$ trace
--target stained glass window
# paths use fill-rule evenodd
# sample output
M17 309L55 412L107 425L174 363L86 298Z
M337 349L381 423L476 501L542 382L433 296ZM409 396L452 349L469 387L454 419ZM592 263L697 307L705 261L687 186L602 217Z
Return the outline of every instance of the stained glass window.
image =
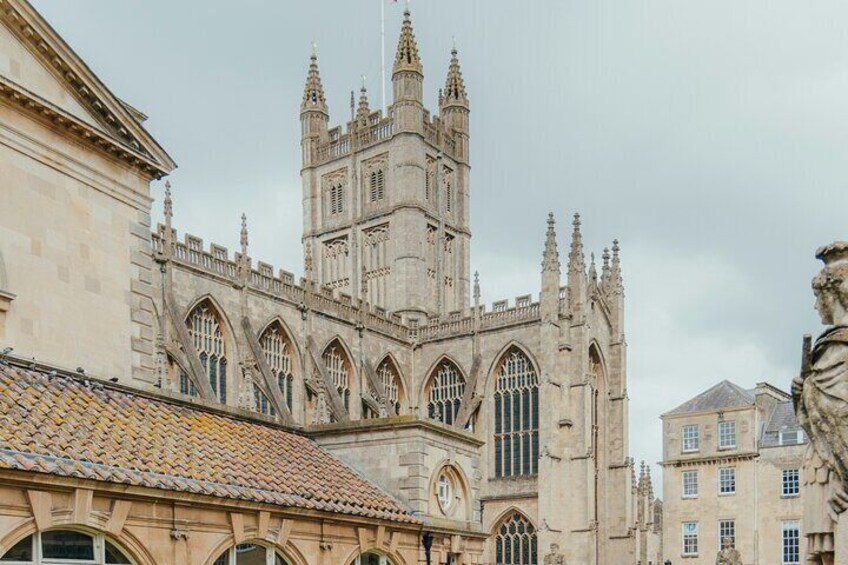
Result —
M291 412L293 406L293 395L294 381L292 359L293 346L279 324L274 324L264 331L259 341L271 371L278 384L281 394Z

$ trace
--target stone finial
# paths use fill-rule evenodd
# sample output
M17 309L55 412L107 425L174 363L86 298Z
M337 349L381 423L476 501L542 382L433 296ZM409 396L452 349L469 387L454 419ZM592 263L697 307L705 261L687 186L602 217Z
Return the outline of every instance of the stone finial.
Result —
M555 221L553 212L548 213L546 238L543 253L542 272L551 272L560 273L561 266L557 246L555 227Z
M370 114L369 102L367 97L366 78L363 74L361 78L362 81L358 106L356 114L356 120L362 124L367 125L367 121Z
M623 281L621 268L620 251L619 240L613 240L612 255L610 271L610 275L611 291L619 294L623 293Z
M444 89L440 93L440 107L456 106L468 107L469 102L467 96L465 86L458 59L456 47L454 46L451 52L451 59Z
M367 301L368 289L368 284L367 271L365 266L363 265L361 269L361 277L360 281L362 301Z
M610 264L610 252L609 248L605 247L602 254L601 282L601 285L606 288L609 283L611 271Z
M164 215L166 226L169 232L172 224L173 210L173 205L171 191L171 185L170 181L165 181L165 194L163 203L164 211Z
M475 304L479 304L479 302L481 295L479 279L479 272L475 270L474 275L473 295L475 302Z
M304 255L304 278L311 281L313 278L313 266L312 245L310 241L305 244Z
M318 67L316 47L313 41L308 73L304 90L301 108L301 112L315 110L327 113L327 106L323 88Z
M590 255L589 279L596 285L598 281L598 277L596 267L594 251Z
M241 226L240 237L241 253L243 257L246 257L248 253L248 236L247 217L244 212L241 216Z
M583 252L583 248L580 213L575 213L574 218L572 223L573 227L571 246L569 256L569 274L580 273L585 273L585 260Z
M423 75L423 70L413 30L410 11L408 7L404 10L404 18L398 44L393 70L393 74L405 71L412 71Z

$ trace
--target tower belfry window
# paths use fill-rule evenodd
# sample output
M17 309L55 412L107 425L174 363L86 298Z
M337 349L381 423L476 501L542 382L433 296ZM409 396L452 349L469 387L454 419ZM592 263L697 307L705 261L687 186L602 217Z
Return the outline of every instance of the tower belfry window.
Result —
M329 202L330 214L334 215L343 213L345 209L345 199L344 186L341 184L335 184L331 186L329 193Z
M383 169L378 169L371 172L370 179L370 201L375 202L383 199L385 195L384 173Z

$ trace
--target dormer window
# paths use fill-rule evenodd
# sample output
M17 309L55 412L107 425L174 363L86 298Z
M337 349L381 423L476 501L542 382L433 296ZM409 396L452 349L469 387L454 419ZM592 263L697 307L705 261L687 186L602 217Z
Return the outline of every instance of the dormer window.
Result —
M785 429L780 431L779 436L779 442L781 446L786 445L794 445L803 443L804 439L804 435L803 431L799 429L793 430L787 430Z

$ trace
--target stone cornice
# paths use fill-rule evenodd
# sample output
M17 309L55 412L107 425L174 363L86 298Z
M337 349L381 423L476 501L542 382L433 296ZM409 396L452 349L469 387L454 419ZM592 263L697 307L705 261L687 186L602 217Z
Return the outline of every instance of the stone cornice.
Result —
M684 459L672 459L658 463L662 467L681 467L698 465L703 464L708 464L713 465L754 459L759 457L759 453L755 452L742 452L744 453L722 454L716 454L709 456L696 457Z
M34 117L66 132L82 143L144 172L154 178L160 178L170 171L139 151L124 144L21 86L0 74L0 101L4 101L27 112Z
M128 107L111 93L108 89L41 16L24 0L0 0L0 20L59 81L67 85L68 91L110 131L113 141L139 155L143 155L145 160L155 164L160 177L177 166L164 150L141 125Z

